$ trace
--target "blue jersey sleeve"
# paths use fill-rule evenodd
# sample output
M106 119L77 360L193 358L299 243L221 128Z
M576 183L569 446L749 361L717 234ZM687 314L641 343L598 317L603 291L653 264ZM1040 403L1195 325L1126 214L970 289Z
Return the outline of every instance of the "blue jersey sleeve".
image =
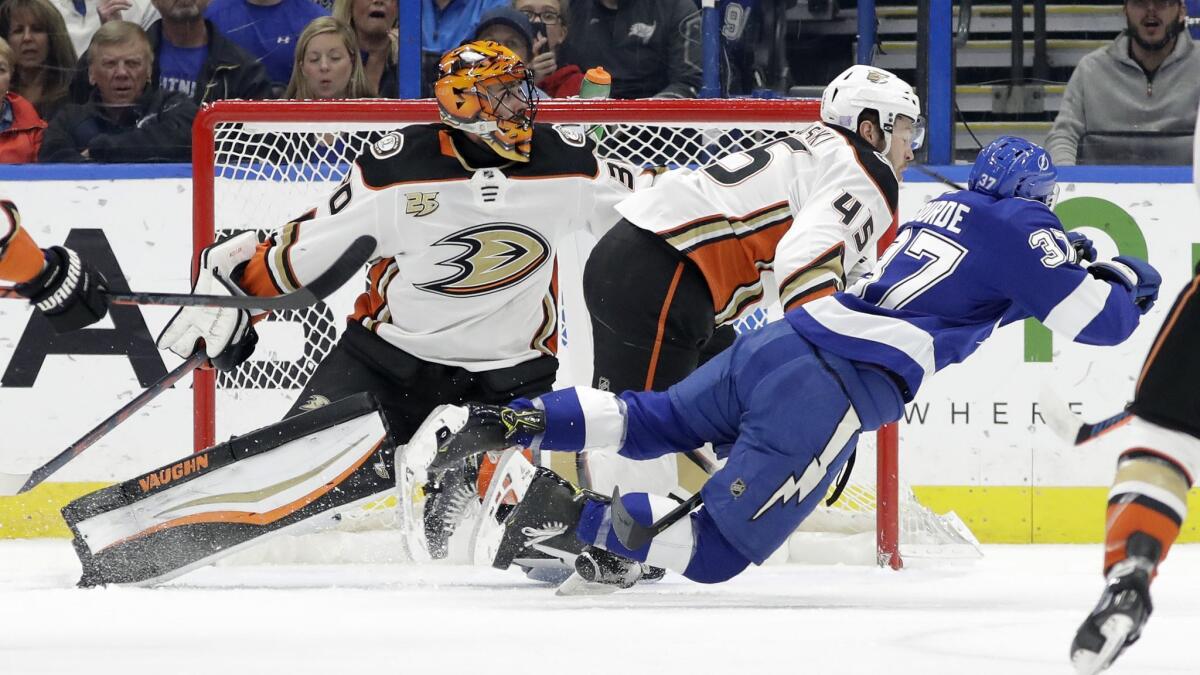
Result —
M1072 260L1069 243L1059 220L1048 208L1037 202L1012 199L1002 225L1017 230L995 238L994 244L1003 248L1003 265L997 269L993 281L997 290L1009 296L1021 313L1011 311L1006 314L1002 324L1032 315L1053 331L1077 342L1096 345L1112 345L1124 341L1138 326L1140 315L1129 290L1118 284L1097 279Z

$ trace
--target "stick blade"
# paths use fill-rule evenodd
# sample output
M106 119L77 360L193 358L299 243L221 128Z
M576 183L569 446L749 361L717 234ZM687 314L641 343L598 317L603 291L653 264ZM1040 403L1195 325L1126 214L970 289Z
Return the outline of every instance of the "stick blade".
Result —
M25 492L25 486L29 480L32 474L18 474L0 473L0 496L14 496Z
M1065 401L1055 392L1045 385L1040 389L1038 397L1039 409L1044 419L1053 432L1062 439L1074 444L1078 442L1080 432L1084 425L1084 421L1073 412Z

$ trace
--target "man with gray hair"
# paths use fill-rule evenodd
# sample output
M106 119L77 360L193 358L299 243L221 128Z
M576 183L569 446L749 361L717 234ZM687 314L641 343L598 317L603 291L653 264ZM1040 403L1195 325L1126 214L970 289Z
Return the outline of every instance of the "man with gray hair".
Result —
M1181 0L1124 0L1124 12L1128 26L1112 43L1083 57L1071 77L1064 94L1062 106L1045 142L1056 165L1117 163L1184 164L1191 163L1192 138L1200 92L1200 55L1185 27L1186 11Z
M39 156L41 162L145 162L168 161L181 162L190 160L191 127L198 108L186 94L160 89L148 91L154 59L149 41L144 31L134 23L113 21L103 25L93 37L90 48L89 81L96 89L86 104L68 104L55 116L45 134Z
M182 92L190 96L197 105L225 99L259 99L272 98L272 88L264 67L255 57L221 34L214 25L203 16L211 0L150 0L162 18L151 25L146 32L154 56L149 89L161 88ZM78 103L86 103L94 87L89 83L90 55L85 52L80 58L71 86L71 101Z

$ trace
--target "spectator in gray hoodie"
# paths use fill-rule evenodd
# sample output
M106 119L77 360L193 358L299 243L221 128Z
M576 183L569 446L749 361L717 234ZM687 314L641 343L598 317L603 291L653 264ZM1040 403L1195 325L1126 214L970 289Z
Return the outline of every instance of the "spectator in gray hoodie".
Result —
M1066 88L1061 108L1045 143L1056 165L1115 163L1190 164L1200 91L1200 55L1185 27L1186 10L1180 0L1125 0L1124 7L1128 28L1110 44L1082 57Z

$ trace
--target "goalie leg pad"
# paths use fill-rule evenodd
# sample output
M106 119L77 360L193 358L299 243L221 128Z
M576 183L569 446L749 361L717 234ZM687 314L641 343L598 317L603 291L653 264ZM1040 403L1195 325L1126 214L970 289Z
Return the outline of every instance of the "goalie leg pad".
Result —
M394 443L376 399L369 394L359 394L247 434L130 480L81 497L65 506L61 513L74 534L73 544L83 566L82 587L113 583L149 584L164 581L260 541L262 537L289 529L316 529L335 522L335 515L393 487Z

